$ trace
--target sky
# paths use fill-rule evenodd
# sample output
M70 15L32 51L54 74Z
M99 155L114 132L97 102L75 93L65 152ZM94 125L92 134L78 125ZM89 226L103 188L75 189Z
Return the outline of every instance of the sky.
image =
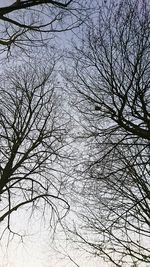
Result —
M39 232L33 236L25 238L24 244L18 241L14 241L10 242L8 248L1 243L0 250L0 267L72 267L77 266L63 255L58 253L52 248L53 244L52 240L49 239L48 235L49 235L48 231L39 230ZM110 267L107 263L102 262L100 259L93 257L82 251L72 249L66 252L71 256L74 261L81 267ZM38 226L37 229L38 232Z
M21 229L25 234L25 236L23 240L16 236L12 239L12 235L10 236L9 243L7 232L2 239L0 238L0 267L72 267L76 266L83 267L110 267L113 265L103 262L100 258L92 256L80 249L76 249L70 244L69 246L66 242L61 232L58 231L56 236L57 244L55 239L54 241L50 230L47 226L47 222L46 224L41 223L38 218L33 218L36 220L27 221L25 217L26 215L16 213L14 222L15 224L15 228ZM4 1L0 0L0 7L16 1L10 0L6 0ZM0 222L0 237L4 228ZM55 250L56 246L53 245L56 243L57 247L60 252ZM61 34L60 40L64 41ZM72 261L68 258L71 256ZM67 256L66 253L68 253L68 257Z
M0 7L6 6L8 4L15 2L14 0L0 0Z
M25 222L23 217L16 215L16 224L23 229L27 227L34 229L31 235L25 237L22 243L19 238L15 238L7 244L7 234L0 240L0 267L72 267L77 266L68 259L67 259L62 255L56 252L52 247L53 245L52 240L50 237L49 229L40 226L36 222L34 226L32 221L32 225ZM109 267L110 265L104 262L98 258L91 257L86 253L82 251L76 250L70 247L68 252L71 256L73 260L75 260L77 264L81 267ZM6 5L14 2L16 1L10 0L6 0L4 1L0 0L0 7L6 6ZM61 241L60 246L66 246L65 242ZM0 235L3 230L0 224Z
M27 221L25 218L26 213L19 212L16 216L14 222L14 226L12 223L12 229L16 231L20 228L19 233L25 233L23 240L16 236L8 242L8 237L7 232L3 237L0 242L0 267L72 267L77 266L72 262L71 262L67 256L67 254L81 267L109 267L112 265L105 263L100 259L90 255L84 251L79 249L74 248L73 244L66 242L63 232L56 228L56 233L53 237L53 229L51 232L48 226L48 222L44 223L38 218L33 218L33 220ZM3 231L3 224L0 224L0 235Z

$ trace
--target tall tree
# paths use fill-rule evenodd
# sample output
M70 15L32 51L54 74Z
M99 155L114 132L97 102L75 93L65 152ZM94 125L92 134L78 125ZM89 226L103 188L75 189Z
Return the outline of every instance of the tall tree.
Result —
M78 185L80 189L79 204L83 203L83 210L79 214L80 220L82 217L84 231L77 229L73 231L82 243L88 245L94 252L110 261L117 266L127 266L131 263L150 263L150 178L149 174L150 138L150 90L149 83L150 67L149 63L150 35L149 28L150 22L148 1L123 0L119 1L104 1L99 8L98 18L90 21L81 43L75 46L70 55L73 61L72 68L73 76L66 76L73 94L76 90L76 107L80 113L80 123L84 133L77 138L85 143L84 147L85 151L82 166L78 171L78 178L80 170L81 178ZM84 185L81 188L81 180Z
M11 220L13 213L27 206L31 213L41 210L43 216L47 206L51 209L51 218L55 215L60 219L66 213L69 208L67 201L61 194L61 189L64 186L62 176L61 178L62 164L68 158L65 152L66 140L66 134L69 130L69 120L62 110L61 97L57 84L55 74L55 61L51 58L51 63L40 66L28 64L27 66L23 64L15 68L6 68L0 78L0 104L1 108L0 121L1 128L0 133L0 170L1 174L0 185L0 222L7 221L6 227L10 232L14 232L11 228ZM58 212L61 205L61 213Z

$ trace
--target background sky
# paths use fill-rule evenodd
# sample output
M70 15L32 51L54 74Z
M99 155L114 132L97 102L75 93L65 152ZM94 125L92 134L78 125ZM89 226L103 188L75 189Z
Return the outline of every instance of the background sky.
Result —
M62 254L56 253L52 247L53 245L52 238L50 238L50 233L48 229L40 226L37 222L33 226L33 222L28 223L24 220L23 216L16 216L16 225L24 229L29 228L34 228L32 235L26 236L22 242L19 237L9 241L9 244L7 244L8 236L4 235L0 242L0 267L71 267L76 266L74 263L66 259ZM80 267L108 267L112 265L106 264L102 260L93 257L91 258L87 253L75 250L70 247L68 252ZM14 2L16 1L10 0L3 0L5 1L0 0L0 7L6 6L6 5ZM66 246L65 242L61 241L60 245L65 247ZM0 235L3 230L3 226L0 225ZM59 235L58 235L61 239L60 233Z
M53 245L52 240L49 239L47 231L40 231L36 235L26 238L23 243L15 241L10 242L8 248L1 243L0 252L0 267L72 267L77 266L64 256L62 254L56 253L52 247ZM84 252L76 250L70 249L68 253L77 264L81 267L105 267L112 266L105 263L101 260L97 258L93 257Z
M11 237L8 243L8 236L6 232L0 242L0 267L73 267L77 266L67 258L68 257L63 255L67 253L80 267L110 267L111 265L102 261L102 260L97 257L92 256L85 252L79 249L74 249L73 245L66 242L63 233L57 229L54 237L53 234L53 230L48 229L48 222L44 223L38 219L34 218L30 221L25 220L25 212L23 213L19 212L15 218L14 224L11 229L15 230L20 229L19 233L25 233L25 237L21 241L20 237L15 236L11 241ZM4 229L2 224L0 224L0 235ZM56 252L56 249L62 252L60 253Z

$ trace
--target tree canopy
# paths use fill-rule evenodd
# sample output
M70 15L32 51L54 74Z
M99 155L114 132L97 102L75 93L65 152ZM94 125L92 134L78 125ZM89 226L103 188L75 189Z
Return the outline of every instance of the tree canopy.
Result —
M79 122L81 131L74 137L85 145L80 162L77 167L77 186L74 192L80 191L79 204L83 211L79 210L79 218L83 223L81 229L76 228L71 230L81 243L87 245L92 252L103 257L120 267L135 263L150 263L149 229L150 223L150 211L149 207L150 201L149 161L150 149L150 98L149 76L150 72L149 57L150 40L149 29L150 20L149 15L149 6L146 1L116 1L105 2L99 9L99 14L97 19L90 20L81 43L75 44L70 56L72 61L70 75L66 74L66 79L72 89L71 93L74 94L74 107L78 112L80 118Z
M5 50L10 53L14 47L18 47L22 50L32 47L47 45L52 38L54 33L66 31L73 29L79 26L84 20L85 16L81 4L73 0L65 1L54 1L50 0L42 1L36 0L32 1L28 0L12 1L8 4L4 4L0 9L1 32L0 39L0 50L2 54Z

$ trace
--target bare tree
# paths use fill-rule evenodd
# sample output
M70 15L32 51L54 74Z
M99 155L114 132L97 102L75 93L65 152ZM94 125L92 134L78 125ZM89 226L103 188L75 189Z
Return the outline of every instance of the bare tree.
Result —
M0 7L1 34L0 39L1 53L6 50L6 51L10 52L10 48L16 46L22 49L28 48L29 46L33 46L46 45L52 37L49 33L61 32L73 29L77 27L82 23L84 19L84 15L80 4L80 9L79 4L72 0L66 1L54 1L50 0L42 1L16 0L18 1L11 1L10 4L3 4L3 7Z
M81 43L75 46L75 50L70 55L73 61L72 69L74 75L66 77L73 94L76 90L76 107L80 113L80 124L84 133L77 136L80 141L85 142L84 147L85 152L83 162L77 173L81 175L76 192L80 190L79 205L83 204L83 208L79 213L79 218L83 220L82 230L77 228L72 231L84 245L88 245L92 252L110 261L116 266L129 266L129 264L146 264L150 263L150 179L149 173L150 137L150 110L149 63L149 32L150 19L149 14L149 5L147 1L124 0L126 1L104 1L99 8L98 18L89 22L85 35Z
M11 226L11 221L12 215L16 211L26 207L33 213L40 210L43 216L47 206L50 208L51 219L55 214L59 220L65 215L69 208L69 206L63 195L61 195L61 189L64 185L62 175L62 165L67 158L65 150L66 144L66 134L69 130L69 118L66 117L61 107L62 103L61 95L58 89L55 74L55 61L51 59L51 63L41 66L36 66L29 64L24 66L23 64L13 69L7 68L0 77L0 107L1 105L0 122L1 127L0 136L0 169L1 173L0 184L0 223L4 220L7 224L6 228L13 233ZM61 207L60 214L58 208Z

